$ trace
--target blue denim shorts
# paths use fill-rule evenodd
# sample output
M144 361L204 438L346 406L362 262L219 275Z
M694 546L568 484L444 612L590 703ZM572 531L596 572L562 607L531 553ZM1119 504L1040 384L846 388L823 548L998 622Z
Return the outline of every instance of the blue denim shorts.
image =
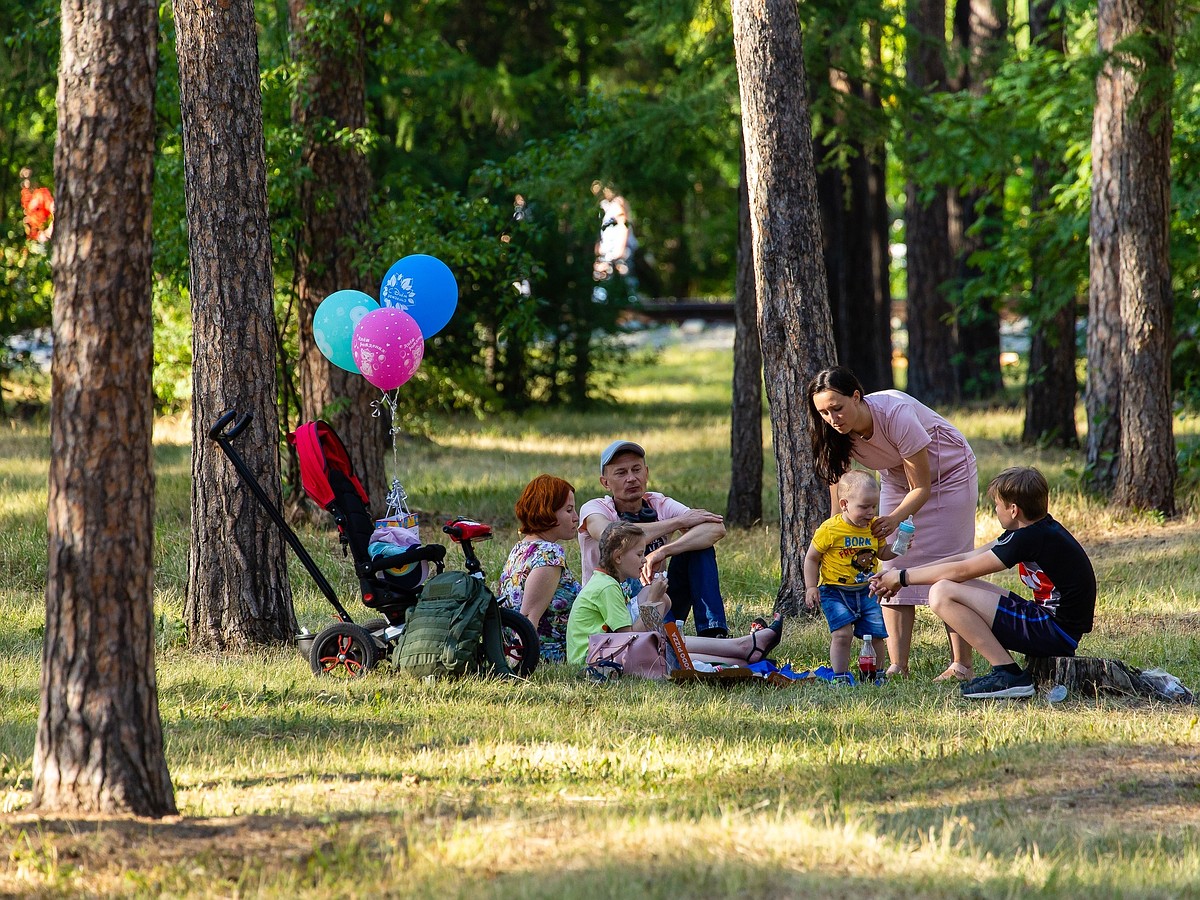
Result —
M1064 631L1045 607L1011 592L999 600L991 631L1001 645L1007 650L1040 657L1057 656L1069 657L1074 656L1079 640Z
M854 635L860 638L868 634L881 639L888 636L883 620L881 608L876 598L870 594L866 585L856 588L849 588L833 585L821 585L819 589L821 608L826 619L831 633L835 632L849 624L854 622Z

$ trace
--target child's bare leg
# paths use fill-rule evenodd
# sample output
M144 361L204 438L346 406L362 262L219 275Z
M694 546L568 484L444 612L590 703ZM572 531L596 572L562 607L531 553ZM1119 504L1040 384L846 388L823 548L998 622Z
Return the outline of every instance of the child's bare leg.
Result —
M881 606L888 635L886 641L889 660L888 674L899 674L907 677L909 673L909 660L915 611L915 607L911 605Z
M835 674L841 674L849 671L849 658L851 645L853 637L853 622L838 629L831 634L830 654L830 663Z
M999 588L986 582L976 580L962 584L948 581L941 581L931 587L929 597L931 610L994 666L1011 664L1013 659L996 638L991 629L994 621L999 600L1003 593Z

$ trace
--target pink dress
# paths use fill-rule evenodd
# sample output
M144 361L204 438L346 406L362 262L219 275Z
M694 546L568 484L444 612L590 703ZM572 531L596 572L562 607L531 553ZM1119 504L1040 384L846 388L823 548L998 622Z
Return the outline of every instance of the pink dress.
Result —
M896 508L910 489L902 461L923 449L927 449L931 479L931 496L913 518L915 527L914 544L903 557L882 562L882 569L912 568L975 548L975 515L978 499L978 476L975 456L967 440L949 421L903 392L891 390L869 394L865 398L872 415L873 431L870 440L852 434L851 457L865 467L880 472L881 487L880 511L884 516ZM883 605L926 605L929 586L912 586L902 589Z

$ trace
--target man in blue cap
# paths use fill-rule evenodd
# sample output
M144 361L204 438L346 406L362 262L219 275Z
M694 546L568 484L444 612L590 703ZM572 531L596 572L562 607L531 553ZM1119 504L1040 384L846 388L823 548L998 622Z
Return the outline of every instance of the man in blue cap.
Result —
M642 581L647 582L659 572L666 570L671 609L665 620L683 620L694 610L697 635L713 637L727 637L726 615L720 590L714 545L726 535L723 517L703 509L692 509L661 493L647 491L648 471L643 447L632 441L616 440L604 450L600 459L600 481L608 496L588 501L579 510L579 537L582 561L582 583L588 583L597 560L599 539L611 522L625 521L640 525L648 537ZM636 594L636 584L630 588Z

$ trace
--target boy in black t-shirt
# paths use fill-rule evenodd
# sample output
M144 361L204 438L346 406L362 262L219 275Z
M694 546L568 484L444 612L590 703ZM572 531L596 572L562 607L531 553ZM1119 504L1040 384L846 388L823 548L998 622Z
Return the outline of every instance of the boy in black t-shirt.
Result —
M919 568L894 570L880 574L871 581L877 593L886 596L909 584L930 584L929 608L993 664L993 672L962 685L962 696L973 699L1031 697L1034 692L1032 680L1013 660L1010 650L1036 656L1073 656L1082 635L1092 630L1096 596L1096 580L1089 558L1076 539L1047 513L1048 485L1043 475L1033 467L1013 467L1000 472L986 488L1005 533L987 545ZM985 581L972 580L1007 569L1017 564L1021 580L1034 591L1034 599L1029 601Z

